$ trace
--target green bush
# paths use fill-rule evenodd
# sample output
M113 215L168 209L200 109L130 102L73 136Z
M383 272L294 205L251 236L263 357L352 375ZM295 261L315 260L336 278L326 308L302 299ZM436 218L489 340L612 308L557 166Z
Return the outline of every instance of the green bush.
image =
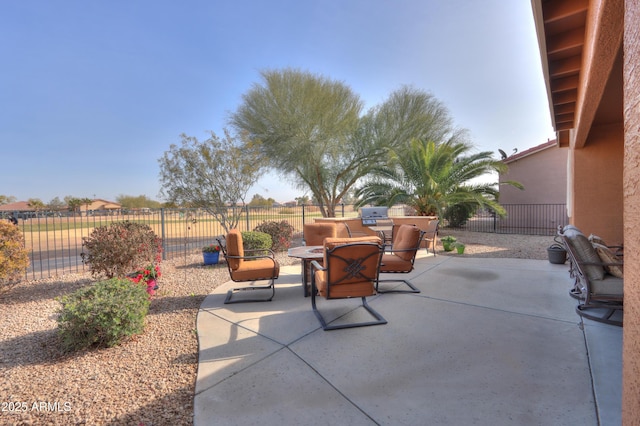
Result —
M141 333L144 328L144 321L149 309L149 296L144 285L136 284L129 280L113 278L109 280L99 282L79 290L60 299L62 306L58 311L58 330L64 351L70 351L87 348L92 346L103 347L113 347L132 335Z
M294 227L285 220L279 222L273 221L266 221L254 228L254 231L258 232L262 232L270 235L272 240L272 245L270 248L275 251L281 251L286 250L290 247L294 229Z
M0 284L17 280L24 274L29 265L28 253L24 246L24 239L19 227L7 222L0 222Z
M448 207L443 215L448 222L448 226L452 228L459 228L465 225L468 220L473 216L477 208L477 205L471 204L458 204Z
M272 240L270 235L266 233L262 232L250 231L241 232L243 242L243 246L244 250L265 250L263 253L272 246ZM249 253L249 255L257 255L262 252L252 252L254 253Z
M108 278L119 277L125 277L128 273L145 268L150 264L159 263L161 259L161 240L148 225L125 221L123 222L115 222L110 225L96 228L88 237L83 237L83 247L87 250L81 254L84 263L88 265L92 275L103 275Z

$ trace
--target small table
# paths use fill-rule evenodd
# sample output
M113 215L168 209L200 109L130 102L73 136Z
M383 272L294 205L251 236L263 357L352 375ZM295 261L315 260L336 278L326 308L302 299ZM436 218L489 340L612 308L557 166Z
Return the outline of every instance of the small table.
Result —
M288 256L302 259L302 282L304 294L304 298L310 296L311 272L311 262L314 260L322 259L324 255L324 246L301 246L288 249Z

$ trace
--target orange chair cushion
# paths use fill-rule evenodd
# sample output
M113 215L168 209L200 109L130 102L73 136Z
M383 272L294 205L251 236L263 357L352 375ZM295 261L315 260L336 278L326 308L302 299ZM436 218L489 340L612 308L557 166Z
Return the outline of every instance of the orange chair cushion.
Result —
M241 268L231 271L232 277L235 281L249 281L265 279L274 279L279 277L279 264L274 260L270 258L263 258L243 262Z
M336 224L332 223L312 223L310 224L305 224L303 229L305 245L310 246L316 246L323 245L324 239L328 237L331 238L336 238L337 229Z
M412 271L414 266L410 260L409 261L402 258L398 254L385 253L382 257L382 262L380 268L380 272L408 272Z
M349 226L345 223L343 222L340 222L336 223L336 233L335 237L347 238L351 237L351 234Z
M373 282L367 281L368 282L344 284L335 284L331 285L330 298L364 297L375 294L375 287ZM315 271L315 279L316 287L321 295L326 298L327 296L327 277L328 275L326 271Z
M236 229L231 229L227 235L226 240L226 248L228 256L237 256L244 257L244 251L242 237L240 232ZM235 270L239 269L244 262L244 259L236 259L232 258L227 260L231 270Z
M405 260L410 261L415 257L420 236L420 230L418 227L410 225L402 225L398 230L393 245L392 249L396 255ZM401 250L409 250L407 251L399 251Z

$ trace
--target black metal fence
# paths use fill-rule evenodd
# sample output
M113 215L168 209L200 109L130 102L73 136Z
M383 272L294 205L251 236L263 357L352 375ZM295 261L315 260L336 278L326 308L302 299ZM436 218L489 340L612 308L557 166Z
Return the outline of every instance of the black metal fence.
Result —
M47 211L29 212L14 212L13 215L18 218L18 225L22 231L30 259L30 265L26 273L26 279L40 279L62 274L84 272L86 268L82 261L82 242L84 237L88 237L95 228L108 225L114 222L130 221L149 225L162 240L163 258L170 259L200 252L202 247L216 242L216 238L224 234L223 228L213 216L201 209L163 209L143 209L135 211L92 211L73 214ZM322 216L317 206L270 207L242 207L241 218L238 227L241 231L252 230L259 224L268 221L280 221L285 220L294 227L295 232L301 232L305 223ZM335 214L344 217L357 217L357 212L352 206L340 205Z
M22 230L31 262L26 274L26 279L40 279L67 273L82 272L86 270L81 258L83 238L89 236L94 229L115 222L128 220L149 225L162 239L163 259L171 259L201 252L202 247L215 242L216 237L223 235L224 231L216 219L202 209L163 209L132 211L96 211L73 215L63 215L56 212L40 211L14 215L20 218L18 225ZM527 205L526 204L504 205L508 213L507 218L502 219L486 211L480 211L459 229L477 232L508 233L535 235L553 235L558 225L568 223L564 204ZM267 221L286 221L294 227L294 232L302 232L304 224L322 216L318 206L301 206L264 208L260 207L243 207L239 226L240 231L253 230L257 225ZM340 205L335 213L339 217L358 217L358 212L353 205ZM404 206L394 206L387 211L390 217L406 215ZM441 227L447 227L446 220Z
M565 204L502 204L508 215L504 218L500 218L491 211L483 209L477 211L475 215L463 225L455 228L476 232L485 232L511 234L534 235L555 235L558 225L564 225L569 223Z

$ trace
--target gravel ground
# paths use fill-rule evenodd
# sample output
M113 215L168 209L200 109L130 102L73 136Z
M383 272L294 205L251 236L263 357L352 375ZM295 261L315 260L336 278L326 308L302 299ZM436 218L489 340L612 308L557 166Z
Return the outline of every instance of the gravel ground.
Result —
M66 354L60 352L56 330L56 311L60 305L55 299L93 282L89 275L69 275L57 278L22 283L0 292L1 315L0 320L0 424L33 425L83 424L96 425L191 425L198 354L196 330L196 316L203 299L217 286L229 280L225 264L204 267L199 253L188 258L163 262L159 290L152 302L144 333L117 347ZM440 236L451 235L466 244L464 257L499 257L547 259L546 248L553 243L552 237L546 237L443 231ZM300 262L280 253L277 258L283 266ZM439 244L438 253L444 254Z

